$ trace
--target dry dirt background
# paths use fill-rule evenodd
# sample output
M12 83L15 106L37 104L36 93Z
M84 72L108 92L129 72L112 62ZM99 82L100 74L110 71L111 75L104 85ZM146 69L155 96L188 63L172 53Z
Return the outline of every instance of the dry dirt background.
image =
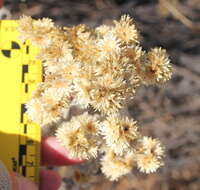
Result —
M173 78L164 88L150 87L140 89L129 110L131 114L139 123L142 127L141 129L144 134L159 138L166 147L166 151L165 166L155 174L149 175L145 175L133 170L133 174L123 178L118 182L112 184L100 176L91 189L94 190L188 190L200 190L200 98L200 32L193 31L172 17L162 18L157 10L157 1L143 0L74 0L27 0L26 4L20 4L16 1L9 1L5 2L8 7L12 9L14 17L18 17L22 12L36 18L43 17L43 16L53 18L57 24L70 26L76 24L84 23L93 27L103 23L108 24L114 19L118 19L121 14L127 13L134 17L138 28L141 32L141 38L143 47L147 50L153 46L161 46L167 49L173 62L174 72ZM190 17L193 22L200 23L200 0L181 0L181 10ZM65 177L67 189L75 188L74 181ZM64 171L69 170L65 168Z

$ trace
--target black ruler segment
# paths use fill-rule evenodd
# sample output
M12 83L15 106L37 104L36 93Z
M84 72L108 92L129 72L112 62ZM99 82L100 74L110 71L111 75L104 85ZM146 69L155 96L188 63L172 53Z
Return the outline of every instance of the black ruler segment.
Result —
M24 145L20 144L19 147L19 166L22 166L23 164L23 156L25 156L27 151L27 145Z
M26 176L26 166L22 166L22 175L25 176Z
M26 64L25 63L22 67L22 81L24 84L25 80L25 73L28 73L28 65Z
M21 104L21 114L20 118L21 116L20 122L23 123L24 118L24 114L26 111L27 110L25 104Z
M25 84L25 93L28 93L28 84Z

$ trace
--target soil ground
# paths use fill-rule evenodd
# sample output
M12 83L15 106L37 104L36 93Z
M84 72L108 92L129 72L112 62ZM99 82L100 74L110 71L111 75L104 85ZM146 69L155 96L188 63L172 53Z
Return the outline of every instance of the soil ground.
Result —
M98 178L97 183L91 188L94 190L113 190L111 189L120 190L200 190L200 96L200 32L196 32L190 29L172 17L162 17L158 11L156 1L142 0L121 0L116 1L102 0L40 0L27 0L27 5L15 3L6 2L7 7L12 7L14 17L18 17L22 12L36 18L43 17L49 17L54 19L57 24L69 26L82 23L87 24L92 27L96 26L103 23L108 24L114 19L118 19L122 14L127 13L133 17L141 33L142 46L147 50L154 46L161 46L167 49L172 61L174 69L174 74L172 80L163 88L152 87L142 88L139 90L136 97L129 108L130 113L138 122L142 126L141 129L144 134L159 138L166 147L165 166L155 174L149 175L145 175L134 171L133 174L123 178L117 183L112 183L100 177ZM181 3L182 10L196 23L200 22L200 6L197 0L186 0ZM73 182L66 178L64 178L69 189L74 187Z

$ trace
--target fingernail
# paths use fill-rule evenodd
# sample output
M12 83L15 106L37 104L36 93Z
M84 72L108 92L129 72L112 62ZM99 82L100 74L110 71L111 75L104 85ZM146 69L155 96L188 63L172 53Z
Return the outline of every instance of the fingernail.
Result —
M6 168L2 162L0 160L0 189L3 190L12 190L12 185L10 184L12 184L10 176L7 169Z

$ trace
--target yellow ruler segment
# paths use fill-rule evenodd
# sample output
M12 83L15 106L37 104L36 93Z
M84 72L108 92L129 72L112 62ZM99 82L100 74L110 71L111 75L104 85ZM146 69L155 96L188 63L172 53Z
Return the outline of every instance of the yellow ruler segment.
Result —
M24 176L29 177L32 181L37 182L39 178L40 156L40 144L41 136L40 127L28 119L25 112L26 110L25 104L31 97L33 92L36 88L38 82L42 81L42 67L41 62L35 59L38 52L37 48L32 46L29 41L22 43L18 38L19 34L17 30L17 22L10 20L2 20L0 23L0 160L2 160L10 171L15 171Z

